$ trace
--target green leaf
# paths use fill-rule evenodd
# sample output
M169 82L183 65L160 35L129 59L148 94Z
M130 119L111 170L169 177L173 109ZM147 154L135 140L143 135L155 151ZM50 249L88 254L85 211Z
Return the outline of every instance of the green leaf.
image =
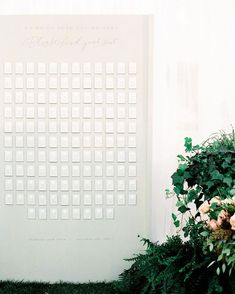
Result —
M174 185L181 184L183 184L184 180L184 176L178 174L180 173L177 172L175 173L171 176L171 177Z
M184 144L185 150L186 152L190 152L192 149L192 139L188 137L187 136L184 140Z
M177 207L179 207L185 204L184 203L184 202L180 200L178 200L176 204Z
M217 205L217 202L215 202L211 204L210 207L211 209L215 209Z
M203 237L207 237L208 236L208 232L206 231L204 231L199 234L203 236Z
M225 272L226 268L226 264L223 264L222 267L223 274Z
M180 195L180 190L176 185L173 190L176 194L176 195Z
M185 171L187 169L188 165L184 163L185 164L179 164L178 169L181 171Z
M217 261L221 261L223 258L223 254L222 254L218 256Z
M174 222L175 227L178 228L180 225L180 221L178 220Z
M186 158L182 155L177 155L177 158L181 161L186 161Z
M225 183L230 187L232 183L233 179L232 181L232 177L228 176L224 178L223 181Z
M201 146L197 144L198 145L193 146L193 148L191 149L196 150L200 150L201 148Z
M227 256L230 255L231 251L228 247L226 250L225 248L222 252L222 254L226 254Z
M215 262L215 260L211 262L207 267L208 268L214 264Z
M214 245L213 247L213 243L210 243L209 248L210 252L212 252Z
M196 199L198 196L196 191L194 190L190 190L187 196L187 203L189 203Z
M222 180L223 179L223 175L217 170L213 170L211 174L212 179L215 180Z
M184 205L183 205L179 207L178 210L179 211L182 213L184 213L190 209Z
M216 271L217 275L220 275L220 268L218 267Z

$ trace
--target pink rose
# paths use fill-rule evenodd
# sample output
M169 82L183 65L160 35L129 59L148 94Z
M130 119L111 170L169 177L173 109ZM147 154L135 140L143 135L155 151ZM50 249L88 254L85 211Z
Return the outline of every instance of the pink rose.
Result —
M218 228L217 221L213 219L211 220L210 220L208 224L209 226L212 230L216 230Z
M210 208L210 206L208 202L209 201L204 201L206 202L203 202L199 208L199 212L202 214L207 214L205 213L209 212Z
M219 218L226 219L228 216L228 212L224 210L221 210L218 216Z
M230 229L235 230L235 214L233 214L233 215L230 219L230 223L232 227L232 228Z

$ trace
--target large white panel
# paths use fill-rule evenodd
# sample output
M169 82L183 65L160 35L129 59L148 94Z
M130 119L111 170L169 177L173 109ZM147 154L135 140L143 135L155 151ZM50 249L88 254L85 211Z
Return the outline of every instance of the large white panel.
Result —
M94 281L115 279L124 267L123 259L140 247L138 235L148 236L148 223L146 186L147 174L146 156L147 148L147 110L148 102L147 79L148 75L149 27L150 22L148 16L54 16L0 17L2 38L7 41L0 47L1 78L3 82L0 95L1 116L1 160L4 167L0 187L2 198L0 205L0 263L5 265L1 275L2 279ZM11 230L15 232L13 241ZM64 29L67 36L64 40ZM15 37L9 38L12 33Z

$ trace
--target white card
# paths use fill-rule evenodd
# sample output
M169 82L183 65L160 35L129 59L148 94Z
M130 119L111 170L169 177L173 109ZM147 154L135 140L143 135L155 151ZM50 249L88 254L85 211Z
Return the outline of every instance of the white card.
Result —
M29 74L33 74L34 72L34 63L30 62L31 63L27 63L26 66L26 73Z
M136 165L129 165L128 168L129 168L128 173L129 176L136 176L137 172L136 174Z
M117 175L120 176L125 176L125 165L118 165L117 168Z
M108 193L106 196L106 204L109 205L114 205L114 195L112 193Z
M83 102L86 103L91 103L92 101L92 94L89 90L89 92L85 92L83 95Z
M28 219L35 219L36 217L36 209L33 207L29 207L28 210Z
M86 74L91 73L91 63L89 62L85 62L83 65L83 73Z
M73 178L72 183L72 190L75 191L79 191L80 189L80 180L74 180Z
M80 219L81 217L80 212L80 208L72 208L72 218L75 219Z
M50 176L53 177L57 177L58 174L57 167L56 165L50 165L49 172Z
M38 212L38 217L40 220L44 220L47 219L47 211L45 207L39 207Z
M84 165L83 168L83 176L91 176L91 166L89 165Z
M72 103L80 103L80 93L78 92L72 92Z
M125 180L121 179L118 179L117 184L117 189L118 191L122 191L125 190Z
M61 179L61 191L68 191L69 189L69 184L68 180L63 179L62 181Z
M41 177L42 177L46 176L46 166L44 165L39 165L38 168L38 176Z
M12 205L13 203L13 194L11 193L6 193L5 196L5 204L8 205Z
M89 191L92 190L92 184L91 180L85 179L84 178L84 183L83 188L85 191Z
M19 62L18 61L15 65L15 73L18 74L23 74L24 72L24 67L23 63Z
M114 176L114 166L112 165L106 165L106 176Z
M81 84L80 79L80 77L73 77L72 80L72 88L75 89L79 89L80 87L80 82Z
M45 121L38 121L38 132L40 133L42 133L46 132L46 125Z
M28 167L27 165L27 176L30 177L34 177L35 175L35 167L33 165L29 165Z
M28 193L27 196L27 201L28 205L35 205L36 201L35 200L35 194L33 193Z
M95 210L95 219L102 219L103 217L103 208L101 207L96 207Z
M91 194L85 193L83 197L84 199L83 204L86 205L91 205L92 203L92 201Z
M102 193L97 193L96 191L95 196L95 204L98 205L102 205L103 203L103 197Z
M16 165L16 175L19 176L23 176L24 174L24 166L22 165Z
M17 192L16 195L16 204L19 205L24 205L24 193L20 192Z
M44 63L38 63L37 67L38 71L38 74L45 74L47 69L46 68L46 64Z
M136 63L132 62L129 63L129 69L128 67L129 71L129 74L135 74L137 70L137 68Z
M50 205L57 205L58 203L58 199L57 194L50 193Z
M56 191L58 189L57 180L55 179L51 179L49 183L49 190L52 191Z
M103 170L101 165L95 165L95 176L97 177L101 177L103 174Z
M125 205L125 194L123 193L119 193L117 196L117 204L120 205Z
M103 66L101 62L97 62L99 63L95 63L94 70L95 73L97 74L101 74L103 71Z
M114 190L114 180L112 179L107 179L106 182L106 190L110 191Z
M114 209L112 208L106 208L106 218L109 219L114 219Z
M114 64L111 62L107 63L106 64L106 74L113 74L114 72Z
M125 74L125 63L121 62L120 61L117 65L117 73L120 74Z
M12 176L13 174L13 169L11 165L7 165L6 164L5 169L4 175L7 176Z
M129 193L128 198L128 204L131 205L136 205L137 203L137 198L136 193Z
M92 218L92 215L91 208L84 208L83 211L83 218L86 220L88 220Z
M103 180L101 179L95 179L95 190L98 191L102 191L103 189Z
M58 69L57 63L53 62L52 61L49 65L49 73L52 74L56 74Z
M80 176L80 166L73 165L72 168L72 176Z
M54 220L57 219L58 219L58 212L57 208L50 208L50 219Z
M38 198L38 204L41 205L46 205L47 203L47 201L46 194L39 193Z
M12 93L10 92L5 92L4 95L4 103L12 103Z
M60 66L60 73L63 74L68 74L69 72L69 64L64 62L65 63L61 63Z
M80 195L78 194L73 194L72 197L72 205L80 205Z
M61 205L67 205L65 206L69 205L69 195L67 194L63 194L65 193L61 194Z
M7 74L11 74L12 72L12 63L8 62L5 62L4 65L4 73Z
M19 191L23 191L24 189L24 181L21 179L17 179L16 182L16 190Z

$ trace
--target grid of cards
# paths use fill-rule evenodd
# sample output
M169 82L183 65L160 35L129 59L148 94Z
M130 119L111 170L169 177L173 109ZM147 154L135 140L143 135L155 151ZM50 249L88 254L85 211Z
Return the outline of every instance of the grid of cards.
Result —
M79 220L106 219L115 220L115 207L121 206L137 205L137 78L137 67L135 62L81 63L44 63L20 62L14 63L8 62L3 65L4 78L3 82L4 102L3 112L4 122L3 128L4 138L4 204L10 206L25 206L27 219L54 220L75 219Z

